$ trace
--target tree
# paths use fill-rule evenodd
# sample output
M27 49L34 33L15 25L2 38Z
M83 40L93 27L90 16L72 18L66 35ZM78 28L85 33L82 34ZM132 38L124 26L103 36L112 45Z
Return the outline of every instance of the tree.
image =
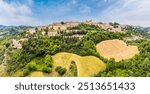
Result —
M7 43L5 45L7 49L10 45L10 43Z
M71 61L70 70L73 76L77 76L77 69L76 62L75 61Z
M150 71L150 60L147 58L146 57L142 64L142 69L145 71Z
M51 55L46 55L44 59L45 64L49 67L52 67L53 66L53 62L52 57Z
M43 31L45 31L45 35L48 35L48 29L50 28L46 27L47 28Z
M21 76L28 76L30 72L28 69L24 69L23 71L23 75Z
M67 69L60 66L56 67L55 71L59 73L59 75L63 76L66 72L67 70Z
M34 63L29 63L27 66L28 70L31 71L36 71L37 69L36 64Z
M52 68L47 67L43 67L42 71L46 73L51 73L52 72Z
M62 21L61 22L62 25L66 23Z
M116 63L114 58L110 58L112 59L108 60L107 65L106 71L113 71L114 70L116 66L115 67Z
M95 47L95 43L93 41L89 40L84 42L83 43L82 51L80 51L84 54L83 55L90 55L95 53L96 51ZM84 53L84 52L85 52L86 53Z

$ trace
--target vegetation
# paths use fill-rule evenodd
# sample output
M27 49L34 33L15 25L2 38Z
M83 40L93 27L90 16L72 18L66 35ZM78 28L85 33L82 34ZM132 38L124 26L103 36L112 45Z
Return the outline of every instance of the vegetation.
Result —
M101 30L101 28L97 26L93 25L85 24L79 24L78 26L70 28L72 30Z
M64 36L58 36L50 37L46 36L32 37L27 40L29 41L24 42L22 46L22 49L18 51L11 54L10 56L12 57L8 63L8 69L7 67L8 72L11 71L15 71L25 66L29 62L33 59L37 57L43 57L49 54L49 55L53 55L59 52L68 52L77 54L83 56L93 55L99 57L101 57L100 56L96 50L96 46L95 48L96 43L97 43L104 40L111 39L116 39L120 38L126 34L119 33L115 33L102 31L98 31L96 32L90 32L80 40L72 40L74 39L68 41L68 39L63 37ZM49 66L51 66L51 62L49 62Z
M30 34L26 36L27 33L23 32L18 35L15 34L19 34L17 33L13 33L17 31L12 27L8 33L16 36L6 37L0 40L0 61L4 60L4 56L5 52L10 57L7 61L7 67L6 67L8 75L13 76L16 72L16 74L19 73L21 77L22 76L27 76L36 71L40 72L49 73L53 74L53 70L57 72L60 76L67 75L68 72L71 72L71 75L76 76L92 76L96 74L95 76L105 77L120 76L132 77L143 76L150 76L150 42L148 39L150 35L146 32L143 32L142 29L137 28L129 27L126 28L127 33L111 32L109 32L98 27L99 26L84 24L79 24L81 25L71 28L70 27L68 32L68 30L64 31L59 31L57 32L61 35L53 36L46 36L47 34L43 36L42 33L41 35L42 30L37 30L35 34L31 35ZM123 60L116 63L114 59L112 59L108 60L101 56L96 50L96 44L105 40L118 39L122 40L125 36L126 37L133 35L131 34L139 36L147 39L130 41L130 44L135 44L139 47L140 53L132 58L127 60ZM22 49L12 49L9 40L13 38L19 39L23 37L27 37L29 41L22 42ZM111 23L114 28L116 28L120 25L117 23ZM79 35L83 37L81 38L77 37L72 35ZM27 30L25 27L24 29L20 29L23 30ZM44 32L49 32L48 29ZM64 22L60 23L64 25ZM62 52L66 52L67 53L62 53ZM66 62L65 64L63 63Z
M108 23L111 25L115 28L119 28L118 27L120 24L116 22L112 23Z
M47 67L43 67L42 71L45 73L51 73L52 72L52 68Z
M53 61L51 55L46 55L44 59L45 64L49 67L52 67L53 65Z
M71 61L70 70L73 76L77 76L77 66L75 62L76 61Z
M55 71L59 73L59 75L63 76L66 72L67 70L67 69L60 66L56 67Z
M19 75L22 76L27 76L31 73L30 72L28 69L24 69L23 71L23 75Z

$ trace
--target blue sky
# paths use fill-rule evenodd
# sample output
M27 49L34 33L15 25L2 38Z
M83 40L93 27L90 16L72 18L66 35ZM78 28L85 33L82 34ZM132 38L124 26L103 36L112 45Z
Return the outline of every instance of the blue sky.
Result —
M49 24L53 22L68 21L79 21L92 20L98 22L118 22L122 24L127 24L145 26L150 26L150 10L149 12L150 6L150 0L0 0L0 24L5 25L45 25Z

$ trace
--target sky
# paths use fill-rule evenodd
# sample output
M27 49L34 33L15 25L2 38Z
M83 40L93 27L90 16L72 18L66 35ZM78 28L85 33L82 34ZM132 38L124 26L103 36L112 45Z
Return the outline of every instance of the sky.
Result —
M46 25L54 22L67 21L81 21L92 20L96 22L117 22L121 24L135 25L147 27L150 26L150 0L0 0L0 25L29 25L33 26Z

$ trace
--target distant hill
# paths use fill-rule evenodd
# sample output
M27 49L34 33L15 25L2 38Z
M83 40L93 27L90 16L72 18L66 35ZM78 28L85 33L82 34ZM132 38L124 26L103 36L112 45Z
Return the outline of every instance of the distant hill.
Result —
M0 29L6 28L8 26L0 25Z
M150 32L150 27L147 27L143 29L147 32Z
M29 26L8 26L0 25L0 38L8 35L14 35L28 30L33 27Z

